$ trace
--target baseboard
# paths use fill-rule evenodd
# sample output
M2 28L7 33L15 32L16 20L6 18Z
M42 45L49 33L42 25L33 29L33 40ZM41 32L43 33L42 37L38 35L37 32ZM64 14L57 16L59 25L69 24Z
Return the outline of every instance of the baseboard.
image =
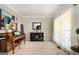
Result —
M63 48L61 49L69 55L71 55L71 51L67 50L69 49Z
M69 55L71 55L71 51L67 50L67 49L62 47L54 41L53 42L57 47L58 48L62 50L68 54Z

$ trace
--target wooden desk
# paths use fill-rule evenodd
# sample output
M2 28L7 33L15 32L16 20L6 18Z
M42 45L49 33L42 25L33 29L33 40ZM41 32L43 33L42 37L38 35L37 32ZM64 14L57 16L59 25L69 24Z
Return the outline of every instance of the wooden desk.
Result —
M13 53L14 55L15 47L19 45L19 49L20 49L20 45L23 39L24 41L24 45L25 43L25 35L20 35L22 36L14 37L13 40L12 45L13 49Z
M17 37L12 35L11 33L7 33L4 40L2 41L0 41L0 45L3 45L1 46L0 47L0 51L3 52L7 52L7 53L12 50L13 50L13 53L14 55L15 47L19 46L19 50L20 49L20 45L23 40L25 45L25 34L18 36Z

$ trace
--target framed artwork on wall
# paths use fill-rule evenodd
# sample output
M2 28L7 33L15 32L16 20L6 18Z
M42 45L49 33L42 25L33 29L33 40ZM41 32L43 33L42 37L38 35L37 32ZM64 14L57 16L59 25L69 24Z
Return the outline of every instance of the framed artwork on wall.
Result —
M18 22L17 21L17 17L16 17L8 12L2 9L0 9L0 29L11 29L9 28L11 24L11 23L16 26L14 26L16 29L17 31L17 26Z
M32 22L32 29L35 30L41 30L41 22Z

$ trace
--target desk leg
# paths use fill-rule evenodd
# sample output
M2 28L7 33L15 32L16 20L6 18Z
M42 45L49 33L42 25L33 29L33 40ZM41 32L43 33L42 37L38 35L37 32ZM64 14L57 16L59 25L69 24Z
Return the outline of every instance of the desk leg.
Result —
M25 38L24 40L24 45L25 43Z
M20 43L19 45L19 51L20 49Z
M14 41L12 44L13 50L13 55L14 53L15 48L14 45Z
M21 40L19 43L19 51L20 49Z
M26 40L24 36L24 45Z

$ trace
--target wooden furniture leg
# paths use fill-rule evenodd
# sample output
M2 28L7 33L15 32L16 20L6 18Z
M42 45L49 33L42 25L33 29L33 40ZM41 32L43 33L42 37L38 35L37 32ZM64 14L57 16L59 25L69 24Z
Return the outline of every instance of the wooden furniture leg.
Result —
M14 46L14 42L12 42L13 54L14 54L15 47Z
M21 41L19 41L19 49L20 51L20 47Z
M24 45L26 42L25 43L26 40L25 35L24 37Z

